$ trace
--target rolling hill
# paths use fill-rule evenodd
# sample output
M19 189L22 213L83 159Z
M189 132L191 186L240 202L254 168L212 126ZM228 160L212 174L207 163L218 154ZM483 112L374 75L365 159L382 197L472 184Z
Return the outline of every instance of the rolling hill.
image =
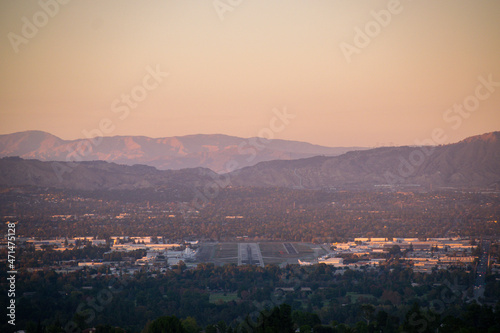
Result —
M20 186L24 185L89 190L165 189L178 186L189 188L209 186L266 186L317 189L333 187L347 189L363 188L368 189L380 186L405 185L405 186L473 188L498 188L500 184L500 132L493 132L482 135L471 137L457 143L435 147L386 147L360 151L351 151L339 156L322 156L293 160L278 160L263 162L226 174L220 175L207 168L196 168L177 170L159 170L153 167L142 165L127 166L101 161L70 163L72 162L46 162L10 157L0 158L0 185L9 186ZM18 149L31 149L34 147L19 145Z
M335 187L372 187L378 185L393 185L397 184L444 187L483 187L500 185L500 132L493 132L482 135L471 137L457 143L435 147L385 147L362 151L354 151L335 157L316 157L291 161L273 161L260 163L252 167L244 168L233 173L231 178L234 185L273 186L308 188Z
M331 148L302 142L282 140L273 140L267 141L257 138L242 138L224 135L192 135L176 137L152 138L141 136L120 136L73 140L63 140L51 134L40 131L28 131L10 134L0 135L0 157L18 156L25 159L37 159L43 161L91 161L98 160L127 165L142 164L152 166L161 170L203 167L221 173L234 170L234 165L238 168L254 165L262 161L277 160L287 160L310 157L319 155L336 156L351 150L364 149L357 147L341 147Z

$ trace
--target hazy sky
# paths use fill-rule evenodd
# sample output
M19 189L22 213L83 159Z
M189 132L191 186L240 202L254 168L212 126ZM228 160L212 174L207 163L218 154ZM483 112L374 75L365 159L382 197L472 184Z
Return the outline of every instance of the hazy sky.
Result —
M160 0L150 1L113 0L57 1L52 0L30 1L2 0L0 4L0 134L29 130L44 130L65 139L83 138L86 132L103 127L108 135L142 135L158 137L203 133L220 133L244 137L256 136L267 128L274 129L274 138L291 139L331 146L366 146L414 144L416 140L431 138L434 129L442 128L447 142L455 142L469 136L500 129L500 1L462 0L397 1L297 0ZM284 110L296 116L284 127L273 120L276 116L272 109ZM149 72L160 71L155 78Z

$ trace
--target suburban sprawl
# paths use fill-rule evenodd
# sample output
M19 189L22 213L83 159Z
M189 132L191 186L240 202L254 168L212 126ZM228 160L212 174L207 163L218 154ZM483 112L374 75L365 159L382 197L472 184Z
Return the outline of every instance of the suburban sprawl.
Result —
M201 207L185 199L181 191L123 191L91 192L23 187L2 188L1 218L9 230L0 243L2 274L15 270L15 290L2 283L5 293L16 295L15 322L29 332L152 332L156 318L166 318L185 332L260 332L263 325L269 327L276 323L289 322L289 328L301 332L401 332L455 332L465 327L471 332L481 332L498 325L500 291L499 192L490 190L411 190L407 188L348 191L329 188L321 190L270 188L226 188ZM8 260L10 252L15 253L15 260Z

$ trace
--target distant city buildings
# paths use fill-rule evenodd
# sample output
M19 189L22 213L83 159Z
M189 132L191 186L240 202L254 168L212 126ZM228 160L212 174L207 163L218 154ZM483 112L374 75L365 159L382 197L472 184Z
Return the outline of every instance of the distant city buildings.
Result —
M309 255L303 258L291 243L282 243L283 263L294 263L290 255L296 256L295 263L304 266L316 264L324 264L339 268L347 268L358 269L362 267L376 267L386 262L397 257L400 263L412 267L414 271L419 272L429 273L436 269L446 269L452 266L472 267L479 258L473 253L477 246L474 242L468 239L454 238L430 238L425 240L416 238L379 238L362 237L346 242L338 242L319 245L315 248L316 257ZM110 250L104 254L104 260L71 260L64 262L60 262L53 268L62 273L67 273L87 267L96 268L104 266L110 267L109 272L114 273L131 273L145 267L149 270L165 271L169 267L176 265L181 261L185 263L196 263L198 250L203 247L203 243L194 240L170 243L162 237L153 237L113 236L106 239L95 239L91 237L58 238L50 239L18 238L19 243L33 247L37 250L66 251L91 245L100 247L109 246ZM495 270L500 270L494 261L491 265ZM239 245L251 244L241 239ZM256 249L254 253L258 253L259 244L255 243ZM240 257L240 252L244 250L232 255ZM261 265L265 264L266 257L262 260ZM2 241L0 247L6 247ZM240 264L249 264L242 260Z
M477 257L471 255L472 251L474 247L469 239L451 238L433 238L426 240L421 240L417 238L396 238L392 239L384 238L356 238L351 242L327 244L330 249L328 254L313 261L305 261L299 260L299 265L325 264L340 268L349 267L356 268L362 266L376 266L387 261L386 257L391 254L400 254L402 260L413 266L415 271L429 273L436 268L446 269L450 266L457 265L467 265L472 264ZM345 256L363 258L352 263L345 264L344 259Z

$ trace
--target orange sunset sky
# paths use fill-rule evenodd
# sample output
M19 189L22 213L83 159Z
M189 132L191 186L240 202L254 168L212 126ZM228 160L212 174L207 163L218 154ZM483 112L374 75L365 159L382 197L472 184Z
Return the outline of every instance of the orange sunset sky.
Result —
M0 134L29 130L43 130L65 139L81 138L107 120L107 135L142 135L160 137L204 133L219 133L244 137L256 136L270 125L274 108L296 115L284 129L274 134L275 138L296 140L331 146L360 146L405 145L431 137L434 129L441 128L446 135L446 143L500 129L500 1L468 0L419 1L269 0L149 0L22 1L6 0L0 2ZM167 74L155 80L149 72L157 69ZM133 92L137 96L127 103L123 98ZM460 113L452 107L466 103Z

